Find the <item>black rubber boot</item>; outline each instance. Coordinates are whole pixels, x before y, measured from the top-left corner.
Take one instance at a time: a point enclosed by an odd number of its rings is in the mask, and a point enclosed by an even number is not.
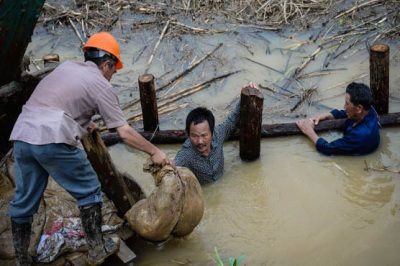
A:
[[[15,251],[16,263],[17,266],[27,266],[32,264],[32,259],[30,255],[28,254],[28,250],[30,242],[31,228],[31,224],[29,223],[25,223],[19,224],[11,220],[13,240],[14,247]]]
[[[101,204],[95,204],[95,205],[80,207],[80,214],[82,222],[82,226],[86,234],[86,238],[88,246],[88,252],[87,263],[90,265],[99,265],[104,262],[105,259],[117,251],[119,247],[118,242],[116,243],[110,238],[103,240],[103,236],[101,230],[102,221]]]

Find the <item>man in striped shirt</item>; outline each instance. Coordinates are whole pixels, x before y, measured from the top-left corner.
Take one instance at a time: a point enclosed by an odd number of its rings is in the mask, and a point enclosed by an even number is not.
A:
[[[223,174],[224,168],[223,144],[235,130],[239,121],[240,113],[240,101],[238,100],[233,109],[223,123],[220,124],[215,127],[215,119],[211,111],[203,107],[199,107],[191,111],[188,115],[186,121],[186,131],[188,138],[183,144],[181,149],[178,152],[175,158],[175,165],[189,168],[195,175],[201,184],[213,182],[220,178]],[[250,82],[248,86],[257,88],[256,83]]]

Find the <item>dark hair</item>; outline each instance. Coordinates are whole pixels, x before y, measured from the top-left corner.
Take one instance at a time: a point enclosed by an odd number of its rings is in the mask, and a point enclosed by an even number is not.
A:
[[[196,125],[203,122],[203,121],[207,121],[209,125],[211,133],[213,134],[214,130],[215,123],[215,119],[214,116],[211,111],[204,107],[200,107],[193,109],[188,115],[186,119],[186,132],[189,136],[190,132],[190,126],[192,123]]]
[[[347,86],[346,91],[350,96],[350,101],[355,105],[361,105],[363,106],[365,110],[370,110],[369,109],[373,103],[373,99],[372,94],[370,88],[366,85],[362,83],[358,83],[352,82]]]
[[[103,62],[107,61],[111,61],[112,62],[108,62],[108,64],[110,68],[116,64],[118,60],[117,61],[116,57],[103,51],[96,48],[87,48],[89,49],[85,50],[84,55],[85,62],[88,61],[94,62],[97,66],[100,66]]]

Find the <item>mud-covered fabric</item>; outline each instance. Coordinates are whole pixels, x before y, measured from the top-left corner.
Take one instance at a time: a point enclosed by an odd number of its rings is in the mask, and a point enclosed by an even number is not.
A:
[[[177,166],[181,166],[189,168],[195,175],[201,184],[213,182],[220,178],[223,174],[224,168],[224,163],[223,144],[235,130],[239,120],[240,110],[240,102],[238,99],[236,105],[222,124],[217,125],[212,136],[211,151],[208,156],[203,156],[191,143],[189,138],[185,141],[175,158],[175,162]]]
[[[30,243],[29,254],[34,257],[40,262],[51,262],[65,254],[70,254],[76,252],[87,252],[86,243],[80,220],[80,213],[75,199],[61,187],[50,177],[49,182],[42,198],[37,214],[34,216],[32,226],[32,234]],[[11,226],[10,218],[7,214],[7,208],[13,196],[13,190],[4,193],[0,189],[0,265],[6,261],[12,261],[15,257],[12,241]],[[114,205],[106,196],[103,195],[102,214],[103,223],[102,230],[103,233],[112,234],[123,225],[123,220],[117,216],[117,212]],[[9,265],[15,265],[14,263]]]
[[[173,235],[181,237],[191,233],[201,220],[204,212],[204,202],[201,187],[197,179],[189,169],[181,167],[175,169],[170,166],[164,166],[162,169],[152,170],[152,172],[156,187],[150,196],[137,202],[125,215],[125,217],[132,229],[142,237],[152,241],[162,241]]]

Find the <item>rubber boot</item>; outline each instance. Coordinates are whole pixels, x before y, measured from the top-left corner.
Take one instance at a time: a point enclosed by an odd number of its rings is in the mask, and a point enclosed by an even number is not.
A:
[[[90,265],[99,265],[103,263],[106,258],[114,253],[118,250],[119,246],[119,242],[114,242],[111,238],[107,238],[103,241],[103,236],[101,230],[102,221],[101,204],[95,204],[95,205],[80,207],[80,214],[82,222],[82,226],[86,234],[86,238],[88,246],[88,252],[87,263]]]
[[[25,223],[19,224],[11,220],[12,229],[13,241],[15,252],[16,265],[19,266],[28,266],[32,264],[32,259],[28,252],[29,245],[30,243],[31,227],[31,223]]]

